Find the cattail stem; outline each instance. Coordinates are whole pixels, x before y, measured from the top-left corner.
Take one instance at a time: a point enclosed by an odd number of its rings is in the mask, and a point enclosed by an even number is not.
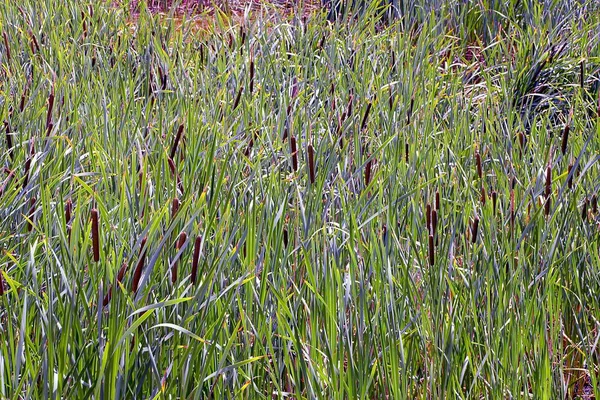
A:
[[[313,184],[315,183],[315,168],[314,153],[314,149],[313,147],[310,143],[307,147],[307,151],[309,168],[309,175],[310,183]]]
[[[99,211],[95,208],[91,210],[92,228],[92,236],[93,256],[95,262],[99,262],[100,258],[100,254],[99,231]]]
[[[141,276],[145,263],[146,248],[145,248],[147,237],[143,237],[140,247],[139,258],[133,277],[131,290],[134,294],[137,293]]]
[[[198,235],[195,240],[193,257],[191,275],[190,280],[191,278],[191,283],[195,285],[197,281],[197,272],[198,266],[201,247],[202,241],[202,236]]]

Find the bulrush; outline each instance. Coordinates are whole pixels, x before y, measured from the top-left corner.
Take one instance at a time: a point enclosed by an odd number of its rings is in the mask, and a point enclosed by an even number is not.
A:
[[[314,149],[313,147],[310,143],[307,147],[308,162],[309,170],[309,175],[310,183],[313,184],[315,183],[315,168],[314,153]]]
[[[254,64],[254,60],[252,54],[250,59],[249,76],[249,92],[251,96],[253,94],[254,84],[255,71]]]
[[[426,229],[427,227],[428,232],[431,232],[431,206],[428,202],[428,204],[426,204]]]
[[[475,154],[475,158],[477,173],[479,179],[482,179],[483,175],[482,165],[481,158],[479,151],[476,151]]]
[[[564,128],[563,131],[561,146],[561,150],[563,155],[567,154],[566,153],[568,142],[569,133],[570,129],[569,123],[566,123]]]
[[[97,209],[93,208],[91,211],[92,229],[92,237],[93,257],[95,262],[99,262],[100,258],[100,254],[99,231],[99,213]]]
[[[585,74],[584,69],[585,71],[585,67],[584,60],[581,60],[580,63],[580,86],[582,90],[584,90]]]
[[[67,224],[70,222],[72,214],[72,201],[70,198],[66,200],[65,207],[65,219]]]
[[[8,38],[6,32],[3,32],[3,35],[5,48],[7,59],[10,63],[11,57],[11,56],[9,44]]]
[[[172,199],[171,217],[174,218],[175,218],[179,210],[180,206],[180,200],[176,197]]]
[[[432,222],[431,230],[431,234],[435,236],[437,231],[438,221],[438,211],[434,209],[433,211],[432,209],[431,224]]]
[[[597,196],[595,193],[593,196],[592,194],[591,202],[592,212],[595,214],[597,214],[598,210],[598,205]]]
[[[54,91],[54,87],[52,87],[48,99],[47,111],[46,120],[46,129],[47,135],[49,135],[52,128],[52,113],[54,105],[54,100],[55,96]]]
[[[33,196],[30,200],[30,206],[28,216],[29,221],[28,222],[28,232],[31,232],[33,228],[33,222],[35,211],[36,198],[34,197]]]
[[[571,162],[568,167],[568,169],[567,174],[568,172],[567,179],[567,185],[569,189],[572,189],[573,185],[573,166],[572,162]]]
[[[414,96],[412,96],[410,101],[410,105],[408,111],[407,109],[407,114],[406,125],[410,125],[411,121],[412,114],[413,110],[414,102]]]
[[[175,159],[175,155],[184,130],[184,125],[180,124],[177,131],[175,138],[174,138],[170,154],[170,159]]]
[[[435,194],[435,209],[439,211],[441,208],[441,203],[439,190],[437,190]]]
[[[148,237],[144,237],[141,242],[139,255],[139,259],[135,269],[132,284],[131,290],[134,294],[137,293],[142,272],[145,264],[145,260],[146,250],[145,245]]]
[[[361,125],[361,131],[363,131],[366,127],[368,120],[369,115],[372,107],[372,102],[368,102],[367,106]]]
[[[405,141],[405,161],[408,165],[409,161],[409,145],[408,141]]]
[[[496,213],[497,201],[497,193],[495,190],[491,192],[492,204],[493,215],[497,214]]]
[[[288,232],[287,228],[284,228],[283,231],[283,243],[285,248],[287,248],[288,244]]]
[[[191,283],[195,285],[197,281],[197,272],[202,240],[202,236],[198,235],[195,240],[193,258],[192,263],[191,278],[190,276]]]
[[[187,233],[183,232],[181,232],[177,241],[176,244],[175,249],[177,253],[181,248],[182,248],[185,243],[187,239]],[[175,284],[177,280],[178,272],[178,262],[176,259],[173,263],[171,270],[171,280],[172,284]]]
[[[126,271],[127,266],[127,262],[124,262],[121,267],[118,273],[117,277],[117,281],[118,283],[122,282],[123,279]],[[103,300],[103,306],[106,307],[110,301],[112,296],[112,288],[113,290],[112,284],[109,288],[108,291]]]
[[[10,158],[13,159],[13,143],[12,139],[10,123],[6,120],[5,119],[4,124],[6,141],[8,152]]]
[[[294,171],[297,171],[298,167],[298,160],[297,147],[296,140],[295,136],[291,136],[290,139],[291,154],[292,160],[292,166]]]
[[[481,189],[481,193],[480,200],[482,204],[482,206],[485,206],[487,198],[487,194],[484,186],[482,184]]]
[[[233,104],[233,108],[231,109],[235,110],[239,104],[243,90],[243,86],[240,86]]]
[[[430,234],[428,237],[428,248],[429,262],[430,266],[433,266],[435,262],[435,252],[434,239],[433,235]]]
[[[545,189],[545,215],[548,216],[550,212],[551,202],[550,195],[551,197],[552,187],[552,169],[550,165],[548,165],[546,170]]]
[[[373,161],[372,157],[366,164],[365,168],[364,181],[365,188],[368,187],[369,184],[371,179],[371,173]]]
[[[473,221],[471,229],[471,233],[472,237],[471,236],[472,243],[476,243],[477,239],[479,223],[480,220],[478,215],[475,215],[475,217]]]

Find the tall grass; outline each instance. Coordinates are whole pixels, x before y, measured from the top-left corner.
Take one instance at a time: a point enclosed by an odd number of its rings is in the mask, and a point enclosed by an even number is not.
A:
[[[0,3],[0,117],[6,130],[1,142],[0,215],[0,398],[297,398],[342,399],[519,398],[556,399],[600,391],[600,246],[597,202],[600,144],[600,16],[595,3],[479,1],[397,2],[401,15],[382,24],[380,1],[365,5],[361,18],[328,22],[326,10],[308,19],[247,20],[242,30],[217,12],[212,34],[196,32],[193,22],[148,14],[142,6],[135,17],[127,4],[114,7],[105,2],[22,1]]]

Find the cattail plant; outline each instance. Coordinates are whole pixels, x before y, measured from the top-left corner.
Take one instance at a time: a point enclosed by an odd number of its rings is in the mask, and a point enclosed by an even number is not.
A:
[[[484,185],[482,185],[481,188],[481,192],[480,199],[482,206],[485,206],[487,198],[487,194]]]
[[[478,230],[480,220],[478,215],[475,215],[472,225],[471,230],[471,236],[472,243],[476,243],[477,240]]]
[[[3,32],[3,35],[5,48],[7,60],[9,63],[11,59],[10,47],[9,46],[8,37],[6,32]]]
[[[296,140],[295,136],[291,136],[290,139],[290,143],[292,162],[292,166],[294,171],[297,171],[298,167],[298,160],[297,147]]]
[[[47,135],[49,135],[52,128],[52,113],[54,105],[55,94],[54,93],[54,87],[52,87],[47,102],[47,106],[46,125],[46,129]]]
[[[145,259],[146,251],[145,244],[146,246],[147,237],[144,237],[141,242],[140,247],[139,255],[139,259],[134,272],[132,283],[131,291],[135,294],[138,290],[142,272],[145,265]]]
[[[100,254],[99,231],[99,213],[97,209],[93,208],[91,211],[92,229],[92,238],[93,256],[94,262],[99,262],[100,258]]]
[[[428,248],[429,262],[430,266],[433,266],[435,262],[435,249],[434,238],[432,234],[429,234],[428,239]]]
[[[550,212],[551,204],[551,200],[550,198],[552,190],[552,169],[550,165],[548,165],[546,170],[545,189],[545,215],[548,216]]]
[[[187,233],[185,232],[181,232],[178,239],[176,243],[175,250],[177,252],[182,248],[185,243],[187,239]],[[171,268],[171,280],[172,284],[175,284],[177,280],[178,272],[178,262],[179,261],[175,260]]]
[[[283,243],[285,248],[289,247],[288,246],[288,232],[287,228],[284,228],[283,231]]]
[[[570,127],[568,122],[564,127],[563,132],[561,146],[561,150],[563,155],[567,154],[566,153],[569,135]]]
[[[481,158],[479,151],[476,151],[475,154],[475,158],[477,173],[479,179],[482,179],[483,175],[482,165]]]
[[[497,198],[498,196],[496,191],[495,190],[491,192],[492,204],[493,215],[497,214],[496,213],[497,202]]]
[[[372,102],[368,102],[367,106],[361,125],[361,131],[364,131],[366,127],[368,120],[369,115],[372,107]]]
[[[6,141],[8,152],[10,158],[13,159],[13,143],[12,139],[10,123],[6,120],[5,119],[4,124]]]
[[[121,283],[123,279],[126,271],[127,266],[127,262],[124,262],[119,270],[117,277],[117,283]],[[111,299],[112,295],[112,289],[113,289],[112,285],[110,285],[108,291],[103,300],[103,307],[106,307],[109,303]]]
[[[573,177],[574,173],[573,168],[573,164],[571,161],[569,165],[568,164],[567,177],[567,185],[569,189],[572,189],[573,185]]]
[[[371,179],[371,175],[372,169],[373,159],[369,159],[366,164],[365,169],[364,178],[364,182],[365,188],[368,187]]]
[[[33,222],[35,211],[36,198],[32,197],[30,200],[30,206],[28,216],[28,232],[31,232],[33,228]]]
[[[199,260],[202,241],[202,235],[201,237],[200,235],[196,237],[194,245],[194,250],[192,263],[192,267],[190,279],[192,284],[195,285],[197,281],[197,272]]]
[[[170,154],[170,159],[173,160],[175,159],[175,155],[184,130],[184,125],[180,124],[177,131],[175,138],[174,138]]]
[[[405,161],[407,165],[409,162],[409,145],[408,141],[405,141]]]
[[[255,71],[254,64],[254,60],[252,54],[250,58],[249,75],[249,92],[251,96],[253,94],[254,84]]]
[[[426,227],[428,232],[431,232],[431,206],[428,202],[426,205]]]
[[[180,200],[176,197],[172,199],[171,217],[174,219],[176,216],[179,210],[180,206]]]
[[[437,190],[435,194],[435,208],[438,212],[441,208],[441,203],[439,190]]]
[[[315,183],[315,167],[314,152],[314,148],[312,144],[308,144],[307,149],[308,162],[309,170],[309,175],[310,183],[313,184]]]

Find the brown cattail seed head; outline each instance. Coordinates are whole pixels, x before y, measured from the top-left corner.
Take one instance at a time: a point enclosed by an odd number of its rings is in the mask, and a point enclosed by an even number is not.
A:
[[[564,128],[562,137],[561,148],[562,154],[565,155],[566,153],[568,141],[569,134],[570,128],[569,124],[567,123]]]
[[[431,206],[430,204],[426,204],[426,223],[427,231],[430,232],[431,232]]]
[[[482,184],[481,189],[481,193],[480,200],[483,206],[485,206],[487,198],[487,196],[486,191],[484,186]]]
[[[298,167],[298,158],[297,151],[296,138],[293,136],[291,136],[290,141],[291,152],[292,160],[292,166],[294,171],[297,171]]]
[[[95,208],[91,210],[92,228],[92,235],[93,257],[95,262],[99,262],[100,258],[100,254],[99,231],[99,211]]]
[[[471,231],[472,238],[472,243],[476,243],[477,239],[479,223],[479,217],[476,215],[473,221]]]
[[[361,131],[363,131],[366,127],[368,120],[369,115],[372,107],[372,103],[370,101],[367,105],[367,106],[361,125]]]
[[[551,197],[552,187],[552,169],[550,165],[548,165],[546,170],[545,191],[545,216],[549,215],[551,204],[550,195]]]
[[[172,208],[171,217],[174,218],[175,218],[179,210],[180,206],[180,201],[176,196],[172,201]]]
[[[314,150],[313,146],[309,143],[307,150],[308,155],[309,171],[309,175],[310,183],[313,184],[315,183],[315,167],[314,154]]]
[[[139,258],[134,274],[132,282],[132,287],[131,289],[134,294],[138,291],[139,283],[141,276],[145,263],[145,256],[146,252],[145,245],[148,237],[143,237],[140,247],[140,253]]]
[[[432,210],[432,224],[431,231],[432,235],[436,235],[437,228],[438,222],[438,213],[436,209]]]
[[[199,261],[200,252],[202,240],[202,236],[198,235],[195,240],[193,258],[192,265],[191,278],[190,276],[191,282],[191,283],[195,285],[197,281],[197,272]]]
[[[288,232],[287,228],[284,228],[283,231],[283,243],[285,248],[287,248],[288,244]]]
[[[178,239],[176,243],[175,250],[178,251],[182,248],[185,243],[187,239],[187,235],[185,232],[181,232]],[[179,262],[175,261],[172,266],[171,271],[171,281],[174,285],[176,283],[178,275],[178,263]]]
[[[174,159],[175,157],[176,152],[184,130],[184,125],[180,124],[178,128],[178,130],[174,139],[170,154],[170,159]]]
[[[429,263],[432,267],[433,266],[435,262],[435,254],[434,239],[433,235],[430,234],[428,237],[428,245]]]
[[[598,210],[598,205],[597,196],[595,193],[593,196],[592,194],[591,202],[592,212],[595,214],[597,214]]]
[[[573,185],[573,165],[571,162],[568,167],[568,169],[567,184],[569,189],[572,189]]]
[[[368,187],[369,184],[371,179],[371,171],[372,167],[373,159],[370,159],[366,164],[365,170],[364,181],[365,187]]]
[[[482,179],[483,175],[481,159],[480,153],[477,151],[475,154],[475,159],[477,171],[477,174],[480,179]]]
[[[69,197],[66,202],[65,205],[65,218],[67,225],[70,221],[72,216],[72,201]]]
[[[435,209],[439,211],[441,208],[441,203],[439,190],[437,190],[435,196]]]

